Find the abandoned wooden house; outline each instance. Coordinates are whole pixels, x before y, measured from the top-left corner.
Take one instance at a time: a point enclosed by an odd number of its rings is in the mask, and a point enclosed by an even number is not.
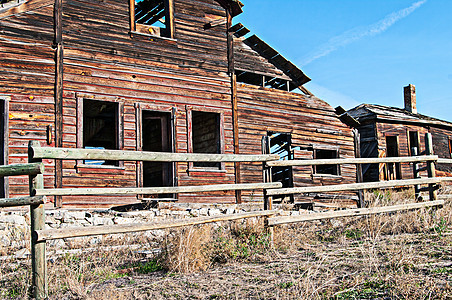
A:
[[[404,109],[400,108],[368,104],[362,104],[350,110],[345,113],[358,121],[360,125],[354,125],[360,131],[361,157],[388,157],[411,156],[418,154],[425,154],[425,133],[431,132],[433,140],[433,153],[441,158],[451,158],[452,148],[452,123],[423,115],[417,112],[415,86],[410,84],[404,88]],[[408,179],[413,178],[413,168],[408,164],[393,163],[395,164],[363,165],[363,175],[364,181],[373,181],[397,179]],[[452,172],[451,166],[446,164],[436,164],[437,175],[446,175]]]
[[[95,148],[172,152],[261,154],[263,137],[270,139],[270,147],[264,151],[280,154],[281,159],[354,157],[353,130],[340,121],[331,106],[311,94],[303,85],[310,80],[303,72],[241,24],[233,25],[233,17],[241,13],[243,4],[236,0],[3,0],[0,9],[0,100],[2,112],[2,164],[27,162],[27,141],[38,140],[44,147]],[[140,187],[262,182],[262,163],[146,163],[107,161],[46,161],[45,185],[49,187]],[[284,168],[274,170],[273,179],[283,181],[285,186],[355,182],[355,166],[330,166]],[[216,192],[194,194],[158,195],[163,199],[184,202],[234,203],[262,201],[262,191],[246,191],[242,193]],[[55,199],[55,206],[109,206],[139,202],[150,195],[135,197],[64,197]],[[2,193],[12,196],[28,194],[27,178],[16,177],[2,182]],[[346,197],[341,204],[353,206],[354,201]]]

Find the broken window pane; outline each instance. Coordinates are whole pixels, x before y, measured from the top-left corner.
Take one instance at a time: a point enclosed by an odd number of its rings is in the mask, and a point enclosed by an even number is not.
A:
[[[333,164],[329,165],[320,165],[314,166],[315,174],[320,174],[339,175],[339,166],[336,164]],[[338,158],[338,152],[337,150],[315,149],[315,159],[331,159]]]
[[[192,137],[193,153],[210,153],[217,154],[221,153],[220,128],[220,113],[214,113],[208,112],[192,111]],[[220,169],[220,163],[198,162],[194,162],[193,165],[195,167],[212,168]]]
[[[135,0],[135,22],[141,24],[159,27],[162,28],[166,28],[166,20],[167,10],[165,0]]]
[[[92,100],[83,100],[83,147],[89,149],[118,149],[118,140],[117,136],[118,124],[118,103]],[[94,165],[118,165],[118,161],[89,160],[85,160],[85,164]]]

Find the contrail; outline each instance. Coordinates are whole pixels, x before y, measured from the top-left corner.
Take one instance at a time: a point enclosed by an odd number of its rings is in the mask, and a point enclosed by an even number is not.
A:
[[[409,15],[422,5],[428,1],[426,0],[422,0],[414,3],[409,7],[390,14],[385,17],[381,20],[373,24],[363,27],[354,28],[338,36],[332,38],[326,43],[318,48],[314,53],[304,60],[304,62],[300,65],[304,66],[312,62],[317,59],[327,55],[336,50],[362,38],[379,34],[385,31],[398,21],[408,16]]]

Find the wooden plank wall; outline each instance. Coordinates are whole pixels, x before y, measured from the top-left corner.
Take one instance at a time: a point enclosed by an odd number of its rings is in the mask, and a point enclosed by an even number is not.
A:
[[[450,130],[431,127],[431,131],[432,135],[433,143],[434,154],[437,155],[441,158],[446,158],[451,159],[451,154],[449,146],[449,142],[452,138],[452,131]],[[452,170],[452,165],[448,164],[437,164],[436,167],[439,175],[451,176]],[[439,172],[444,172],[447,174],[442,174]]]
[[[138,103],[144,108],[168,112],[175,110],[176,152],[186,152],[188,148],[187,132],[189,128],[187,117],[189,110],[206,110],[224,114],[224,153],[234,153],[233,144],[231,99],[231,83],[228,74],[226,24],[204,30],[204,24],[227,17],[225,11],[215,0],[174,0],[174,40],[130,33],[128,0],[63,0],[63,14],[64,75],[63,80],[63,147],[76,147],[79,133],[77,129],[77,100],[90,99],[119,102],[122,106],[123,142],[124,150],[137,150],[137,135]],[[55,81],[55,51],[52,47],[54,35],[53,0],[31,0],[19,7],[21,12],[31,9],[29,13],[15,16],[0,14],[1,35],[0,44],[3,55],[0,59],[0,94],[10,97],[10,163],[26,162],[26,147],[29,139],[39,140],[44,146],[54,146],[54,135],[47,145],[47,126],[55,127],[54,93]],[[341,123],[330,106],[319,99],[282,91],[241,85],[239,90],[240,153],[261,153],[261,136],[270,131],[292,132],[293,146],[306,146],[310,144],[333,145],[340,147],[340,157],[353,157],[353,143],[351,130]],[[137,163],[125,161],[123,169],[113,168],[94,172],[88,168],[78,168],[76,161],[66,161],[63,165],[63,187],[137,186]],[[179,185],[234,183],[234,165],[226,162],[224,170],[209,172],[188,170],[188,163],[178,163],[176,167]],[[264,73],[285,76],[251,49],[237,44],[236,66]],[[67,197],[62,200],[64,205],[103,205],[107,206],[135,202],[137,198],[111,197]],[[179,200],[185,202],[235,202],[234,192],[213,192],[202,194],[180,194]],[[341,176],[312,178],[311,184],[346,183],[355,181],[354,167],[346,166],[341,168]],[[244,164],[242,166],[242,182],[262,181],[261,164]],[[28,193],[27,178],[18,177],[10,180],[11,195],[24,195]],[[46,187],[53,187],[54,162],[46,161]],[[244,201],[262,200],[261,193],[246,192]],[[305,184],[300,175],[297,184]]]
[[[425,149],[425,134],[428,133],[428,129],[424,127],[420,126],[406,125],[402,124],[382,123],[377,123],[378,140],[379,150],[379,154],[386,158],[386,136],[397,136],[399,144],[399,156],[410,156],[408,134],[409,131],[418,131],[419,135],[420,148],[419,151],[421,154]],[[411,164],[401,164],[402,179],[413,179],[413,170]],[[381,180],[384,179],[382,171],[379,175]],[[425,166],[425,164],[420,164],[419,167]]]
[[[337,147],[341,158],[354,158],[354,148],[352,130],[338,120],[333,108],[325,102],[317,98],[294,93],[243,84],[238,84],[239,114],[239,136],[241,153],[255,153],[261,151],[260,146],[262,136],[266,136],[268,131],[286,133],[292,133],[292,147],[307,147],[311,145],[328,148]],[[294,167],[294,186],[322,185],[348,183],[354,183],[356,178],[355,166],[345,165],[341,167],[341,176],[317,175],[312,174],[312,168]],[[248,182],[257,182],[262,180],[262,173],[260,164],[241,166],[242,179]],[[251,201],[259,199],[261,195],[251,192],[243,192],[244,201]],[[357,205],[354,201],[345,199],[341,201],[341,205]]]
[[[51,146],[53,142],[48,145],[46,141],[48,126],[54,126],[54,102],[53,98],[54,80],[54,52],[52,48],[53,38],[53,1],[29,1],[15,8],[0,13],[0,26],[1,30],[0,37],[0,95],[9,97],[9,143],[8,164],[27,163],[27,149],[29,139],[38,140],[42,145]],[[28,176],[9,177],[9,194],[12,196],[29,195],[28,183]],[[45,186],[51,188],[54,184],[54,165],[53,161],[46,160]],[[27,14],[22,13],[29,10]]]
[[[163,107],[176,109],[175,119],[176,131],[176,152],[187,152],[187,110],[213,110],[224,115],[225,145],[232,145],[232,122],[230,96],[230,83],[227,75],[226,38],[225,24],[208,30],[203,29],[204,24],[216,18],[225,18],[225,11],[215,0],[197,1],[174,1],[175,40],[163,39],[158,37],[129,34],[128,1],[117,0],[97,1],[70,0],[64,2],[63,37],[65,48],[64,86],[68,96],[66,100],[71,109],[66,109],[64,116],[65,124],[64,141],[66,147],[75,147],[74,126],[75,112],[73,108],[76,98],[91,98],[100,100],[104,97],[113,97],[124,105],[124,150],[137,150],[136,121],[136,104],[140,103],[158,111]],[[177,166],[178,185],[189,185],[225,183],[234,183],[234,170],[232,164],[227,164],[225,169],[218,172],[188,172],[188,164],[180,162]],[[73,169],[75,162],[65,164],[63,185],[90,186],[105,185],[97,180],[99,174],[84,174]],[[101,175],[107,186],[136,186],[136,163],[126,162],[124,171],[116,174],[105,174]],[[185,194],[179,195],[179,200],[185,202],[231,202],[235,201],[233,192],[211,192],[203,195]],[[109,205],[119,202],[125,202],[124,197],[103,199],[104,203]],[[224,153],[233,153],[233,149],[227,146]],[[65,199],[65,204],[70,204],[73,199]]]

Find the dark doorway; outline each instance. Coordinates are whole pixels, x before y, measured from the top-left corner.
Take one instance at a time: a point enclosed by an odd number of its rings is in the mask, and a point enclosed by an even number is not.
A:
[[[386,156],[389,157],[399,157],[399,152],[398,137],[396,136],[386,136]],[[401,168],[400,163],[387,163],[386,165],[387,167],[386,181],[387,180],[401,179]]]
[[[414,156],[413,149],[414,148],[418,149],[416,151],[417,155],[418,154],[420,153],[419,142],[419,135],[418,131],[409,131],[409,152],[411,156]]]
[[[292,160],[293,158],[291,147],[291,133],[286,133],[268,132],[269,144],[269,154],[278,154],[280,158],[279,160]],[[284,188],[293,187],[293,175],[291,166],[283,166],[279,167],[272,167],[272,174],[271,174],[273,182],[281,182]],[[274,199],[283,198],[289,196],[291,201],[293,202],[293,195],[283,195],[279,196],[274,196]]]
[[[6,122],[8,116],[6,110],[6,102],[4,99],[0,99],[0,109],[1,113],[0,124],[0,128],[1,132],[0,137],[0,146],[1,150],[0,161],[0,165],[4,165],[7,164],[6,160],[7,154],[6,139],[5,137],[7,133],[7,129]],[[5,179],[4,177],[0,177],[0,198],[6,198],[6,190]]]
[[[171,118],[171,113],[150,111],[142,110],[142,147],[143,151],[160,152],[172,152],[172,141]],[[143,162],[143,187],[164,187],[173,186],[173,163],[161,162]],[[174,198],[174,194],[162,194],[160,195],[151,195],[147,198],[151,197],[156,198]]]

